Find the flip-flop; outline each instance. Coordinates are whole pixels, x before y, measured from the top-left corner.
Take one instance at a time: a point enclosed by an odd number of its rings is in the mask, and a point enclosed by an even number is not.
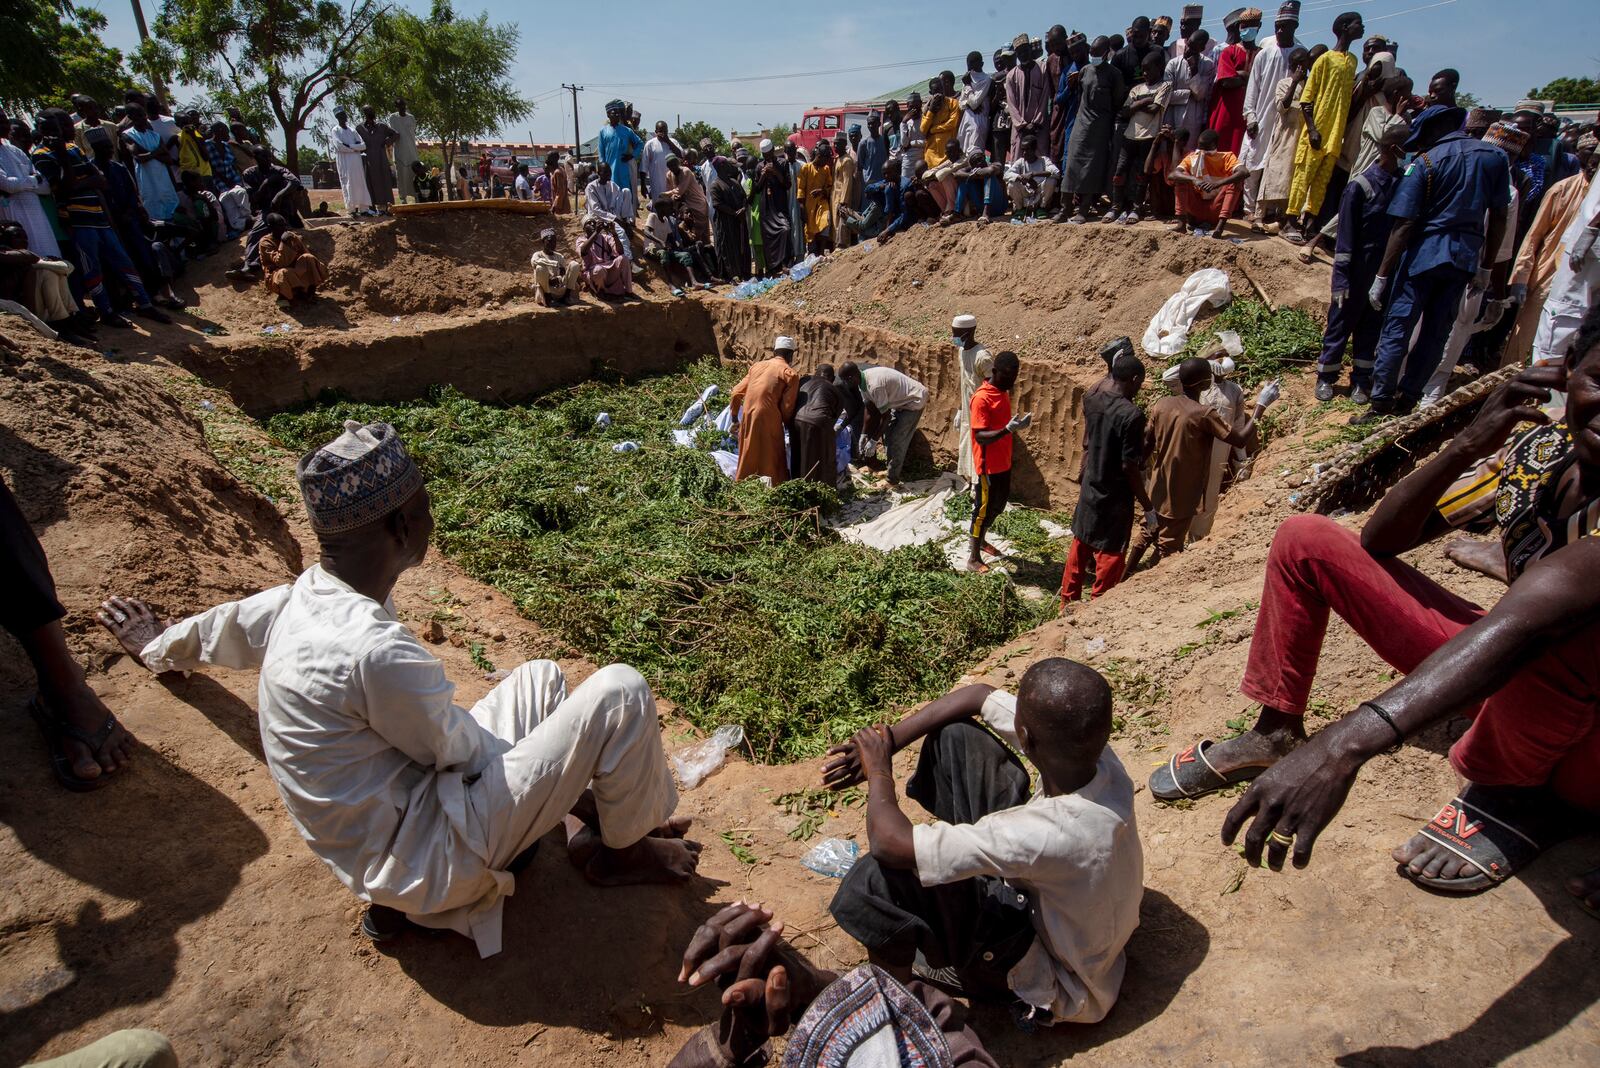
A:
[[[45,702],[42,696],[36,694],[29,702],[29,711],[43,734],[49,751],[52,770],[59,783],[68,790],[75,792],[88,792],[104,787],[111,774],[106,772],[92,779],[78,776],[72,771],[72,762],[62,742],[69,737],[82,743],[97,760],[100,750],[119,726],[115,715],[108,713],[105,722],[95,732],[85,732],[62,719]]]
[[[1157,769],[1149,778],[1149,787],[1153,796],[1164,801],[1199,798],[1231,785],[1252,780],[1266,770],[1271,765],[1247,765],[1225,773],[1217,771],[1210,763],[1206,753],[1215,743],[1209,739],[1205,739],[1174,754],[1165,765]]]
[[[1412,873],[1407,865],[1399,865],[1400,873],[1418,885],[1441,892],[1460,894],[1476,893],[1497,886],[1516,874],[1549,848],[1576,833],[1570,810],[1552,795],[1547,804],[1522,804],[1513,812],[1504,802],[1505,794],[1493,788],[1471,785],[1448,803],[1419,831],[1424,837],[1477,868],[1477,874],[1445,879]]]

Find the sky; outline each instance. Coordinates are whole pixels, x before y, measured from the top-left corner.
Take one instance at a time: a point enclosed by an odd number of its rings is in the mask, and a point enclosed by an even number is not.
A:
[[[569,4],[529,4],[522,0],[455,0],[459,15],[487,11],[492,22],[519,22],[533,9],[540,19],[524,22],[514,82],[537,106],[530,120],[500,132],[504,140],[571,143],[573,130],[572,95],[559,89],[562,82],[587,87],[578,94],[582,139],[592,137],[604,122],[603,105],[614,96],[632,100],[650,128],[656,120],[709,122],[724,130],[749,131],[798,120],[806,107],[874,97],[947,68],[960,72],[968,50],[991,53],[1023,30],[1040,37],[1055,22],[1093,35],[1122,32],[1136,14],[1178,14],[1181,4],[1102,0],[1090,5],[1013,0],[1003,5],[985,0],[922,0],[918,3],[811,0],[802,7],[707,0],[689,4],[612,0],[602,21]],[[1399,63],[1421,86],[1439,68],[1454,66],[1462,72],[1462,87],[1492,106],[1510,106],[1535,86],[1561,76],[1595,76],[1600,70],[1600,40],[1594,32],[1593,0],[1304,0],[1299,36],[1304,44],[1332,43],[1332,19],[1345,9],[1362,12],[1369,34],[1381,33],[1400,43]],[[92,0],[108,18],[107,43],[129,50],[138,40],[129,0]],[[1217,37],[1230,3],[1207,4],[1205,25]],[[426,14],[429,0],[399,0],[405,6]],[[153,18],[159,0],[145,0],[146,14]],[[782,19],[761,17],[762,10],[783,12]]]

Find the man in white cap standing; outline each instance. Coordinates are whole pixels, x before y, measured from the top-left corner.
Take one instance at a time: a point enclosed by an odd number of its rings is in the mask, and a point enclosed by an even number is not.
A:
[[[798,404],[799,374],[790,366],[796,350],[796,341],[790,336],[778,336],[774,341],[772,357],[754,364],[730,394],[730,416],[738,421],[738,462],[735,480],[764,476],[774,485],[782,484],[789,476],[784,429],[793,418]]]
[[[1250,66],[1244,101],[1245,136],[1239,157],[1250,172],[1243,189],[1243,210],[1255,231],[1264,229],[1256,218],[1257,197],[1267,161],[1267,153],[1280,119],[1278,110],[1273,104],[1273,95],[1278,82],[1288,74],[1288,54],[1301,45],[1295,35],[1299,24],[1300,0],[1284,0],[1277,12],[1273,37],[1262,44]]]
[[[990,353],[975,340],[977,321],[975,316],[968,314],[954,316],[952,323],[952,342],[958,350],[958,372],[960,387],[960,404],[953,421],[959,444],[957,473],[968,486],[975,485],[976,479],[968,414],[974,394],[988,377],[993,361]]]
[[[516,890],[512,871],[546,832],[564,825],[572,858],[590,880],[602,885],[686,881],[697,867],[699,846],[682,838],[689,821],[669,820],[678,800],[660,740],[654,697],[640,673],[620,663],[600,669],[569,695],[561,669],[552,661],[526,661],[468,711],[454,704],[443,666],[397,618],[391,595],[401,574],[424,561],[434,522],[422,475],[389,424],[348,422],[339,438],[301,458],[297,473],[306,512],[320,544],[321,559],[293,582],[164,627],[141,601],[120,601],[118,613],[102,619],[131,655],[159,674],[207,665],[259,669],[259,726],[266,763],[292,820],[312,850],[355,895],[371,903],[362,928],[375,941],[395,936],[413,925],[453,930],[474,939],[482,957],[500,952],[502,901]]]

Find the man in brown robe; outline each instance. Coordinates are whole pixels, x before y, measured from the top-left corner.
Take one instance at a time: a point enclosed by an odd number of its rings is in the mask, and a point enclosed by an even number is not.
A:
[[[736,481],[766,475],[775,486],[786,480],[788,473],[784,436],[785,426],[794,416],[798,400],[799,375],[790,365],[796,348],[793,338],[782,335],[775,340],[773,357],[753,365],[744,379],[733,389],[730,399],[731,416],[738,421],[739,454]]]
[[[289,230],[285,216],[274,213],[264,219],[270,231],[261,238],[259,246],[263,283],[267,289],[277,295],[281,304],[312,296],[328,277],[328,270],[315,255],[308,251],[299,235]]]

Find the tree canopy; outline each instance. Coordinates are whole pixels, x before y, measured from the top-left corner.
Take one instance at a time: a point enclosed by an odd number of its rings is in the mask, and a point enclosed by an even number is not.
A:
[[[1552,100],[1559,105],[1600,104],[1600,78],[1564,77],[1556,79],[1541,87],[1530,89],[1529,94],[1531,98],[1543,100]]]
[[[339,91],[339,99],[349,105],[372,104],[385,114],[397,99],[403,99],[416,118],[420,134],[443,143],[447,167],[460,142],[478,140],[531,114],[533,105],[516,91],[510,77],[520,33],[514,24],[490,25],[486,13],[470,19],[456,16],[449,0],[436,0],[426,19],[399,8],[381,16],[354,59],[359,72]]]
[[[185,81],[204,86],[220,105],[238,107],[249,124],[283,131],[286,163],[293,169],[298,167],[298,140],[319,107],[349,81],[365,74],[362,64],[373,60],[364,50],[375,24],[392,9],[383,0],[348,0],[348,7],[334,0],[165,0],[154,28],[165,62]]]
[[[106,46],[100,36],[106,25],[106,18],[94,8],[59,4],[54,0],[8,0],[0,6],[0,41],[4,41],[5,60],[0,63],[0,103],[8,112],[31,111],[44,107],[68,107],[71,95],[82,92],[104,102],[121,100],[124,92],[136,84],[119,50]]]
[[[726,135],[717,127],[702,121],[690,121],[679,126],[672,135],[675,142],[686,149],[690,147],[697,148],[702,140],[710,139],[719,154],[730,154],[731,146]]]

